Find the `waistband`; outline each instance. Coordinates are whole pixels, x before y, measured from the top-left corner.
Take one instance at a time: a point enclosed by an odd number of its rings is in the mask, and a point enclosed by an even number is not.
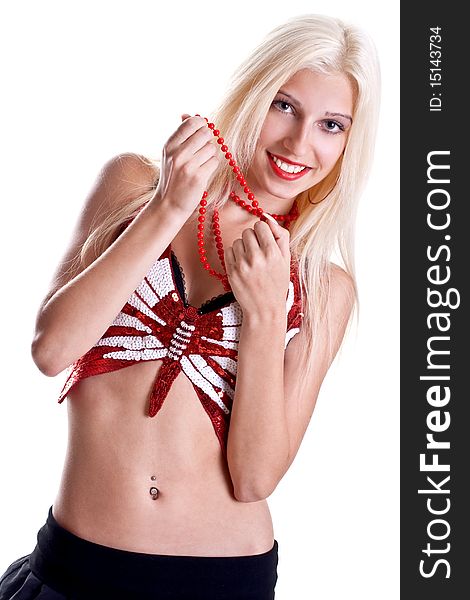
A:
[[[240,556],[216,557],[151,554],[130,551],[108,547],[80,538],[58,524],[53,515],[51,505],[46,522],[37,533],[37,544],[30,556],[30,567],[34,574],[46,584],[63,594],[80,593],[87,598],[101,598],[113,596],[117,598],[147,598],[152,594],[159,598],[162,592],[168,593],[161,598],[184,599],[187,592],[189,598],[199,598],[196,592],[205,598],[232,598],[223,594],[230,590],[238,590],[238,598],[264,598],[267,588],[274,589],[277,578],[278,543],[275,539],[272,549],[262,554]],[[175,596],[171,595],[170,590],[175,590]],[[241,587],[246,588],[246,597]]]

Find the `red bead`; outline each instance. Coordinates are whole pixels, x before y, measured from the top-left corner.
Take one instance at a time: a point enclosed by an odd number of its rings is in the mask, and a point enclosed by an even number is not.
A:
[[[217,273],[208,263],[206,252],[204,245],[204,224],[207,202],[208,193],[205,191],[200,202],[198,230],[197,236],[198,240],[198,247],[200,260],[205,269],[209,271],[210,275],[217,277],[223,284],[225,290],[230,292],[231,288],[225,270],[224,254],[223,243],[220,228],[218,211],[215,208],[212,215],[212,227],[216,249],[221,263],[223,267],[224,273]],[[259,205],[251,191],[240,169],[237,165],[225,142],[223,137],[219,137],[220,133],[215,127],[214,123],[209,123],[208,119],[204,117],[208,127],[212,130],[222,151],[236,175],[236,179],[240,184],[252,205],[240,199],[233,190],[228,197],[238,204],[245,210],[262,218],[264,217],[264,211]],[[299,216],[298,206],[295,201],[288,215],[273,215],[277,220],[282,222],[287,225]]]

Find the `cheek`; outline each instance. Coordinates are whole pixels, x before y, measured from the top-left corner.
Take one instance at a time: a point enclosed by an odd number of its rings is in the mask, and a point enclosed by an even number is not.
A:
[[[337,161],[340,157],[346,145],[346,141],[343,137],[337,140],[335,139],[331,140],[328,144],[326,144],[323,150],[323,161],[325,166],[327,165],[331,168],[335,165]]]
[[[273,143],[284,135],[284,124],[281,119],[278,118],[277,115],[270,111],[267,116],[261,130],[258,142],[260,146],[264,148],[269,147]]]

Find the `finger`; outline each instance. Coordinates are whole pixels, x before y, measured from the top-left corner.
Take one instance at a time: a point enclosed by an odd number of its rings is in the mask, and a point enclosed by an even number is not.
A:
[[[228,275],[233,269],[235,265],[235,256],[232,247],[228,247],[224,249],[224,259],[226,270]]]
[[[170,151],[182,143],[192,135],[199,130],[208,129],[205,120],[201,117],[189,117],[183,121],[173,134],[169,137],[165,147]]]
[[[210,140],[195,152],[194,153],[188,162],[197,166],[202,165],[210,159],[217,156],[217,148],[214,143]]]
[[[271,230],[273,230],[273,232],[279,232],[279,229],[283,229],[282,228],[276,220],[269,213],[265,212],[263,212],[263,217],[261,217],[261,220],[264,216],[267,220],[263,222],[266,222],[269,226],[269,224],[274,225],[274,229],[271,225]]]
[[[206,129],[200,129],[194,133],[184,142],[177,147],[174,152],[174,156],[183,162],[192,160],[197,154],[197,153],[202,151],[203,156],[207,156],[216,154],[218,146],[215,142],[212,132],[206,126]]]
[[[191,117],[191,115],[186,113],[183,113],[181,116],[182,121],[184,121],[189,118]]]
[[[272,238],[270,231],[265,231],[265,237],[259,236],[258,235],[253,228],[246,228],[242,233],[242,238],[246,254],[251,264],[253,264],[253,260],[257,254],[265,248],[269,243],[267,238],[266,233]]]
[[[244,243],[242,239],[239,238],[233,241],[232,248],[233,254],[235,259],[235,263],[240,263],[245,256],[245,250]]]
[[[189,161],[193,159],[194,155],[208,144],[212,146],[216,149],[212,132],[207,127],[199,129],[190,136],[183,142],[173,149],[175,157],[177,156],[180,161],[183,162]]]
[[[290,238],[289,231],[283,227],[268,213],[263,213],[267,218],[264,222],[269,226],[277,244],[280,249],[283,256],[287,257],[290,253],[289,242]]]

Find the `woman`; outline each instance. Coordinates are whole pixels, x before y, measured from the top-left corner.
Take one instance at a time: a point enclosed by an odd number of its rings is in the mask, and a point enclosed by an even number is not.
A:
[[[32,352],[35,363],[45,375],[54,376],[71,366],[59,402],[68,397],[69,443],[60,489],[32,553],[14,561],[0,579],[0,600],[35,598],[89,598],[272,599],[277,578],[278,546],[266,500],[293,462],[314,409],[320,385],[340,345],[356,301],[352,246],[355,204],[367,177],[376,129],[379,76],[375,50],[365,34],[335,19],[315,15],[296,18],[274,30],[240,67],[225,98],[211,120],[187,114],[163,148],[161,165],[133,153],[117,156],[104,165],[87,199],[71,242],[38,313]],[[342,266],[330,262],[336,250]]]

